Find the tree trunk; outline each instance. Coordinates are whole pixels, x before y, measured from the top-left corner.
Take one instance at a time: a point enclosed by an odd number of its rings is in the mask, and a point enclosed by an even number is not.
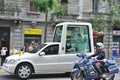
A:
[[[109,60],[110,56],[110,29],[108,27],[108,56],[107,56]]]
[[[48,13],[46,13],[45,16],[45,25],[44,38],[44,42],[46,42],[47,32],[48,19]]]

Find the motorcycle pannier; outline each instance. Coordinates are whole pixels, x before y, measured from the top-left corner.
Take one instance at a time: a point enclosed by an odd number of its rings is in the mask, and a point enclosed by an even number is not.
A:
[[[108,69],[109,73],[114,74],[114,73],[118,73],[119,71],[119,69],[117,65],[112,65],[108,67]]]

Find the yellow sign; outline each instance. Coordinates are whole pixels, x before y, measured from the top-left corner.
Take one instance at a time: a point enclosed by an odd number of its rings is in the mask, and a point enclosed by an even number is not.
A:
[[[42,33],[42,29],[40,28],[24,28],[24,34],[33,35],[41,35]]]

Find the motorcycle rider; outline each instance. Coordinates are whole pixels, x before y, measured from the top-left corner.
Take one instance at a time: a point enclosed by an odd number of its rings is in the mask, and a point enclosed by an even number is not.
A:
[[[96,57],[97,60],[101,60],[105,59],[105,52],[103,51],[104,47],[104,44],[100,42],[96,43],[95,47],[96,45],[96,50],[95,54],[91,55],[91,57]]]
[[[104,45],[103,43],[99,42],[97,43],[96,43],[95,47],[96,45],[96,50],[95,54],[92,55],[88,58],[91,58],[95,60],[96,60],[96,64],[95,65],[100,74],[103,74],[104,67],[104,63],[103,59],[105,59],[105,52],[103,51]]]

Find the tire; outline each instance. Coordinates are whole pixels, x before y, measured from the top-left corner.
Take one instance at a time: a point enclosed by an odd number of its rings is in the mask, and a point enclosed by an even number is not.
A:
[[[28,79],[32,74],[33,70],[31,65],[27,63],[23,63],[19,65],[18,65],[15,71],[15,76],[19,79],[23,79],[21,80]]]
[[[73,72],[70,74],[71,80],[83,80],[84,78],[83,79],[83,74],[80,72]]]

